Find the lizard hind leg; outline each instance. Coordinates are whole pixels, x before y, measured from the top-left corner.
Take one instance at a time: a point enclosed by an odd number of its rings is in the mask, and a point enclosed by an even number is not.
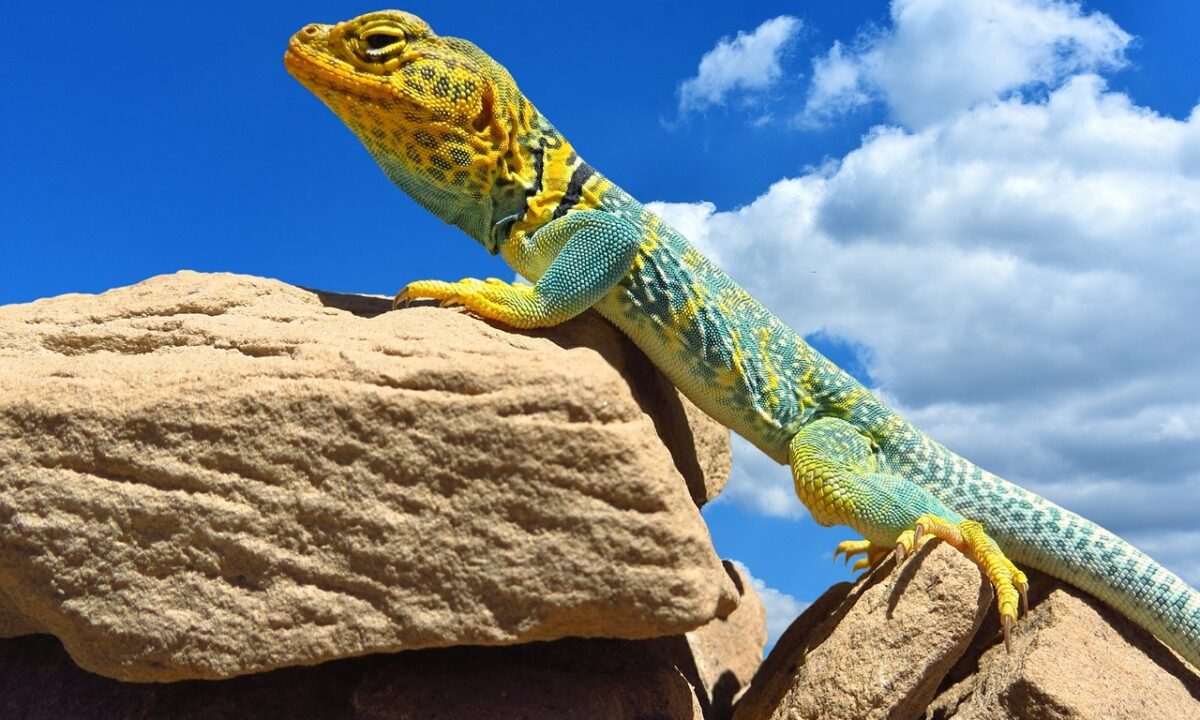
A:
[[[964,518],[919,485],[891,471],[871,443],[854,425],[836,418],[821,418],[804,427],[790,442],[789,457],[797,494],[820,525],[846,524],[861,533],[866,540],[841,543],[834,554],[868,555],[854,567],[874,567],[872,550],[894,548],[898,562],[934,537],[947,542],[978,564],[995,589],[1005,641],[1017,617],[1018,601],[1024,601],[1028,584],[1024,574],[1012,564],[979,522]],[[875,553],[874,560],[881,561],[884,556]]]

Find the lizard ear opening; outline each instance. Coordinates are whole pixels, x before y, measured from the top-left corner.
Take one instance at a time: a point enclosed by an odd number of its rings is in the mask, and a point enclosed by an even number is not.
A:
[[[494,115],[494,99],[490,90],[485,90],[480,96],[481,108],[479,113],[472,122],[472,127],[478,132],[482,133],[488,129],[492,122]]]

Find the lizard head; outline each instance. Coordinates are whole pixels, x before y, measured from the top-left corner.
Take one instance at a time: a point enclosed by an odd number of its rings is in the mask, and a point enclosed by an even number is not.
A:
[[[309,24],[293,36],[283,59],[287,70],[320,99],[356,134],[390,179],[426,208],[488,245],[497,185],[509,185],[517,134],[533,111],[506,70],[467,40],[437,36],[425,21],[401,11],[379,11],[333,25]]]

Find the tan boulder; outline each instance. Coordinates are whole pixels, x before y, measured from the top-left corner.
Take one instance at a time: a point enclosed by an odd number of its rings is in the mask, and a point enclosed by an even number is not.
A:
[[[1040,573],[1030,572],[1032,608],[1013,633],[1010,652],[994,642],[995,618],[990,616],[970,649],[949,674],[948,680],[928,711],[928,717],[963,720],[981,720],[993,718],[1036,719],[1051,717],[1063,720],[1171,720],[1200,717],[1200,675],[1148,633],[1107,606],[1076,589]]]
[[[743,596],[736,611],[685,635],[644,641],[565,641],[508,648],[459,648],[398,654],[369,675],[355,694],[355,707],[369,720],[524,718],[540,720],[627,720],[693,718],[700,720],[729,720],[734,698],[755,674],[766,639],[766,620],[762,602],[741,573],[730,563],[725,564]]]
[[[288,668],[218,681],[185,681],[164,685],[119,682],[81,671],[68,657],[58,641],[46,635],[0,640],[0,716],[29,720],[96,720],[112,718],[169,718],[180,720],[312,718],[343,720],[526,718],[533,720],[639,720],[726,720],[731,712],[728,701],[753,674],[766,637],[762,603],[739,575],[739,590],[745,593],[733,614],[682,636],[643,640],[570,639],[505,647],[463,647],[420,650],[331,661],[318,666]]]
[[[664,639],[663,643],[674,665],[695,689],[706,720],[731,718],[734,703],[750,684],[763,660],[762,654],[767,640],[766,611],[762,600],[753,589],[749,577],[734,563],[725,560],[725,568],[733,579],[741,596],[737,609],[727,617],[716,619],[700,628],[675,638]]]
[[[991,605],[992,590],[975,565],[950,547],[931,542],[895,571],[891,559],[858,584],[840,583],[815,602],[781,637],[734,711],[734,720],[797,720],[807,718],[860,720],[918,718],[934,695],[943,677],[963,654]]]
[[[219,681],[194,680],[163,684],[127,683],[92,675],[76,667],[53,637],[30,636],[0,641],[0,713],[24,720],[109,720],[113,718],[170,718],[174,720],[283,720],[429,720],[478,720],[482,718],[528,718],[532,720],[636,720],[650,717],[665,720],[704,720],[699,699],[686,679],[666,658],[659,640],[568,639],[506,647],[458,647],[421,650],[336,660],[317,666],[287,668]]]
[[[692,497],[712,497],[728,467],[727,433],[689,409],[631,345],[592,314],[547,332],[513,333],[455,311],[421,307],[386,313],[387,300],[318,293],[259,278],[183,272],[94,296],[72,295],[0,309],[0,633],[53,632],[82,667],[114,678],[149,681],[223,677],[380,651],[467,644],[508,644],[573,636],[640,638],[684,633],[734,609],[737,591],[716,557]]]

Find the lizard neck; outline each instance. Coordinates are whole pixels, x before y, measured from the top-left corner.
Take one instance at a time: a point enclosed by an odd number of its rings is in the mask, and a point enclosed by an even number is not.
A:
[[[513,145],[505,157],[507,163],[506,182],[498,182],[493,188],[492,196],[496,210],[492,227],[493,252],[518,245],[547,223],[573,209],[585,207],[582,188],[595,171],[579,158],[573,147],[551,123],[533,109],[526,100],[520,108],[527,108],[531,115],[518,125],[526,131],[515,136]],[[528,276],[529,268],[517,268]]]

